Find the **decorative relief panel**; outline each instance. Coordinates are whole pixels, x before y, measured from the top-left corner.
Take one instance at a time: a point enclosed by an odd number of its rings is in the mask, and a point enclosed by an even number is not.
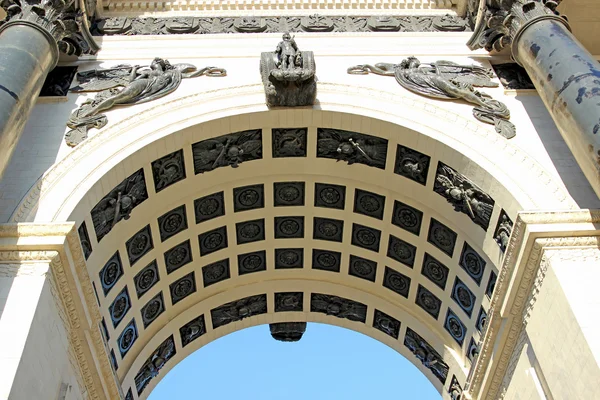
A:
[[[416,251],[416,247],[392,235],[391,234],[389,238],[387,256],[413,269],[415,259]]]
[[[150,225],[147,225],[131,237],[126,243],[126,246],[128,254],[129,261],[131,266],[132,266],[147,253],[154,248],[150,229]]]
[[[396,200],[394,202],[394,206],[392,218],[392,224],[418,236],[419,236],[423,218],[423,212],[415,208]]]
[[[420,360],[424,367],[428,368],[442,384],[445,384],[449,368],[440,355],[428,342],[415,332],[409,328],[407,328],[404,343],[407,348]]]
[[[142,269],[139,273],[134,276],[134,282],[138,299],[149,290],[158,282],[160,278],[157,264],[156,260],[154,260]]]
[[[318,32],[451,32],[471,31],[466,18],[453,15],[417,16],[408,15],[396,16],[383,15],[377,16],[329,16],[315,14],[307,16],[264,16],[226,17],[169,17],[163,18],[141,17],[113,17],[96,19],[91,29],[93,35],[113,35],[117,34],[138,35],[197,34],[253,33]]]
[[[143,323],[145,328],[151,324],[159,315],[165,311],[165,307],[162,292],[160,292],[155,296],[147,303],[141,309],[141,314]]]
[[[123,319],[126,314],[131,307],[131,301],[128,292],[127,287],[124,287],[122,291],[118,294],[113,302],[109,307],[109,312],[114,328],[116,328]]]
[[[214,218],[225,215],[224,198],[224,192],[219,192],[194,200],[195,220],[196,224],[213,219]]]
[[[133,400],[133,394],[131,388],[129,388],[125,397],[125,400]]]
[[[491,271],[489,281],[488,279],[488,284],[486,288],[486,297],[491,298],[494,291],[497,279],[497,274],[493,271]]]
[[[501,251],[505,251],[509,241],[513,226],[513,222],[508,216],[504,209],[502,209],[500,214],[496,228],[494,232],[494,238],[496,242],[500,247]]]
[[[315,199],[314,206],[317,207],[333,208],[343,210],[345,205],[345,198],[346,190],[345,186],[336,185],[330,184],[319,183],[315,183]]]
[[[216,329],[227,324],[253,316],[267,313],[267,299],[266,294],[261,294],[244,298],[224,304],[212,310],[211,311],[211,316],[213,329]]]
[[[345,161],[350,165],[356,163],[374,167],[381,169],[385,169],[387,154],[388,141],[378,137],[352,132],[327,128],[318,128],[317,133],[317,157],[334,159],[338,161]]]
[[[385,206],[385,196],[358,189],[355,190],[355,195],[354,212],[372,217],[381,220],[383,219],[383,214]]]
[[[452,378],[448,391],[451,400],[460,400],[461,397],[463,393],[463,390],[458,381],[458,380],[454,374]]]
[[[304,238],[304,216],[299,216],[295,217],[274,217],[275,229],[275,239],[296,238]]]
[[[352,224],[352,238],[351,243],[356,246],[376,252],[378,252],[380,245],[381,233],[379,230],[365,226],[357,224]]]
[[[373,323],[373,327],[396,339],[398,339],[401,322],[396,319],[392,317],[387,314],[375,309]]]
[[[442,301],[438,298],[431,292],[423,286],[419,284],[415,301],[417,305],[418,305],[435,319],[438,319]]]
[[[434,191],[444,197],[449,203],[453,205],[455,211],[464,213],[475,223],[487,231],[489,225],[495,202],[492,198],[469,179],[443,163],[439,161],[434,186]]]
[[[202,267],[203,284],[205,288],[206,287],[230,278],[230,263],[229,259],[224,259]]]
[[[417,151],[401,145],[397,146],[396,158],[394,168],[394,173],[405,177],[425,186],[430,163],[430,157]]]
[[[449,269],[440,262],[433,257],[427,253],[425,253],[422,269],[421,273],[443,290],[445,289],[445,287],[449,271]]]
[[[184,230],[188,228],[186,210],[185,205],[181,205],[158,218],[158,226],[159,226],[161,242],[163,242],[169,238]]]
[[[274,185],[274,198],[273,202],[275,207],[286,206],[305,206],[305,182],[276,182]]]
[[[264,251],[260,251],[238,255],[238,272],[240,276],[245,274],[257,272],[266,270],[266,252]]]
[[[91,211],[91,215],[98,242],[100,242],[104,236],[110,232],[117,222],[123,219],[128,219],[132,210],[148,198],[143,169],[140,169],[124,180],[112,190],[101,200],[94,207]]]
[[[448,309],[445,322],[444,327],[450,334],[455,341],[462,347],[467,331],[466,327],[454,312],[449,308]]]
[[[251,130],[234,133],[210,139],[205,140],[192,144],[192,148],[195,174],[211,171],[217,168],[229,166],[237,168],[239,164],[244,162],[258,159],[262,159],[262,129]]]
[[[478,315],[475,327],[481,333],[483,333],[485,329],[485,325],[487,321],[487,312],[483,309],[485,308],[481,307]]]
[[[234,211],[237,212],[261,208],[264,208],[264,184],[259,184],[257,185],[253,185],[235,188],[233,189],[234,203]]]
[[[131,348],[138,337],[138,333],[134,318],[132,319],[124,329],[120,336],[118,337],[117,342],[118,347],[122,358],[123,359],[127,353]]]
[[[365,323],[366,321],[367,306],[364,304],[340,297],[330,295],[315,293],[311,293],[311,312],[316,312],[337,317],[359,322]]]
[[[343,238],[343,227],[344,221],[335,219],[324,218],[314,217],[313,228],[313,239],[317,239],[329,241],[342,242]]]
[[[92,246],[89,237],[85,221],[78,227],[78,232],[83,253],[86,260],[88,259],[92,252]]]
[[[156,160],[151,163],[156,194],[164,189],[186,178],[186,175],[184,161],[183,149],[181,149]]]
[[[140,396],[150,381],[158,375],[160,371],[165,365],[176,353],[175,343],[172,335],[164,341],[152,354],[146,361],[135,376],[136,389],[139,397]]]
[[[228,229],[224,226],[201,234],[198,236],[201,256],[204,256],[225,248],[228,246],[227,230]]]
[[[460,257],[459,264],[476,283],[480,285],[485,269],[486,261],[465,241],[462,252]]]
[[[312,269],[324,270],[334,272],[340,272],[341,254],[340,252],[325,250],[313,249],[312,265]]]
[[[206,333],[206,327],[205,322],[204,315],[200,315],[200,316],[192,320],[179,329],[182,345],[184,347],[199,337]]]
[[[99,276],[103,291],[104,295],[106,296],[110,290],[114,287],[117,282],[123,275],[123,269],[121,260],[118,250],[108,261],[105,265],[100,271]]]
[[[397,293],[406,298],[408,298],[410,288],[411,280],[409,277],[402,274],[386,266],[385,271],[383,282],[383,286]]]
[[[349,275],[374,282],[376,277],[377,263],[373,261],[356,256],[350,254],[349,269]]]
[[[255,220],[247,221],[244,222],[236,223],[236,236],[238,245],[248,243],[265,240],[265,234],[264,219],[259,219]]]
[[[169,286],[172,302],[173,305],[195,292],[196,292],[196,284],[193,270],[192,272],[181,278],[173,283]]]
[[[101,324],[103,336],[107,343],[110,338],[110,337],[104,316],[101,321]]]
[[[452,258],[457,238],[457,234],[452,230],[445,225],[433,218],[431,218],[431,221],[428,234],[428,242],[435,246],[450,257]]]
[[[452,298],[469,317],[471,318],[474,307],[476,301],[476,297],[468,287],[456,276],[451,296]]]
[[[115,354],[114,349],[111,349],[110,354],[110,358],[111,364],[115,372],[118,370],[118,364],[116,359],[116,355]]]
[[[164,257],[167,274],[169,274],[189,263],[192,262],[192,254],[190,241],[189,239],[168,250],[164,253]]]
[[[273,158],[290,157],[306,157],[307,153],[307,128],[281,128],[281,129],[272,129],[272,152]]]
[[[275,293],[275,312],[292,312],[296,311],[300,312],[303,311],[303,292],[285,292],[281,293]]]
[[[275,249],[275,269],[290,269],[303,268],[303,264],[304,248],[287,248],[285,249]]]
[[[476,341],[471,337],[466,353],[467,358],[472,362],[479,352],[479,349]]]

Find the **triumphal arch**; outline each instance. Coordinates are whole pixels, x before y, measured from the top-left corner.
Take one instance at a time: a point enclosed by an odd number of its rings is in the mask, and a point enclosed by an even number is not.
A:
[[[145,399],[165,374],[193,351],[227,333],[267,323],[274,339],[300,341],[308,321],[343,326],[381,341],[411,361],[447,399],[600,399],[599,251],[600,198],[600,63],[600,5],[594,0],[174,0],[78,0],[64,1],[4,0],[0,26],[0,339],[0,399]]]

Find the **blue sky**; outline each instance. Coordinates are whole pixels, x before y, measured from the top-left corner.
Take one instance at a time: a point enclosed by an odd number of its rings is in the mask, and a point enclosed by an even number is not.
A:
[[[301,341],[296,343],[282,343],[271,338],[268,325],[257,326],[233,333],[208,344],[186,358],[168,373],[149,396],[149,400],[198,399],[227,400],[289,400],[384,399],[439,400],[440,396],[423,374],[400,354],[383,344],[360,333],[329,325],[310,323]]]

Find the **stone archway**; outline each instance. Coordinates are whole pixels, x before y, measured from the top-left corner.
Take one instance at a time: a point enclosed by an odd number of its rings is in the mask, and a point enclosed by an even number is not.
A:
[[[550,176],[543,192],[514,181],[497,160],[518,150],[503,142],[500,151],[489,146],[499,140],[479,126],[471,126],[457,117],[452,124],[435,111],[417,133],[415,121],[403,125],[389,121],[401,118],[390,114],[396,104],[372,98],[369,107],[379,106],[381,120],[356,113],[361,107],[335,104],[337,91],[321,93],[322,105],[332,110],[291,110],[261,111],[249,105],[241,115],[235,107],[228,107],[226,117],[218,102],[234,94],[221,92],[212,112],[181,119],[182,110],[192,110],[194,98],[179,99],[148,110],[99,134],[54,167],[26,198],[14,216],[14,221],[76,220],[90,279],[96,290],[108,356],[115,361],[117,377],[125,394],[132,388],[132,398],[143,398],[174,363],[208,340],[251,324],[292,321],[319,321],[346,326],[382,341],[408,357],[445,396],[454,376],[461,385],[465,381],[474,345],[479,338],[502,253],[493,237],[503,212],[511,219],[523,208],[572,207],[570,200]],[[203,171],[193,162],[196,143],[249,130],[261,144],[261,157],[242,161],[238,168],[224,167]],[[494,200],[487,224],[456,210],[443,194],[433,190],[440,167],[446,165],[491,196]],[[317,155],[319,135],[329,130],[346,130],[357,140],[367,134],[381,146],[385,141],[385,159],[378,165],[358,162],[352,165]],[[106,232],[97,213],[110,208],[99,205],[141,181],[145,194],[135,200],[128,219],[118,219]],[[236,300],[265,295],[265,312],[215,327],[212,312]],[[138,395],[134,378],[148,368],[146,362],[171,336],[176,356]],[[337,318],[312,308],[315,294],[365,305],[359,321]],[[304,128],[304,154],[282,155],[276,137],[280,129],[286,134]],[[277,312],[275,293],[302,293],[302,310]],[[206,332],[188,346],[183,346],[181,328],[203,315]],[[397,167],[405,154],[428,160],[419,178]],[[526,157],[511,167],[524,176],[545,172]],[[303,262],[288,268],[278,266],[278,249],[303,258]],[[421,363],[416,354],[429,363],[438,355],[449,368],[445,378],[436,377],[434,364]],[[140,290],[139,277],[154,269],[160,278],[148,288]],[[394,329],[386,333],[377,327],[377,316],[386,318]],[[135,323],[135,338],[123,352],[121,343]],[[175,289],[187,281],[194,290],[181,297]],[[460,133],[473,139],[472,146],[459,143],[452,137]],[[328,270],[316,260],[323,254],[334,261]],[[427,343],[420,349],[410,348],[409,328],[417,342]],[[222,242],[211,249],[205,245],[213,240],[219,234]],[[225,270],[225,275],[212,278],[209,269]],[[394,288],[393,281],[406,282],[409,290]],[[149,308],[160,311],[150,319],[142,316]],[[244,267],[244,259],[253,258],[256,269]],[[173,165],[173,174],[162,178],[158,172],[167,170]],[[167,112],[177,105],[180,113]],[[355,99],[346,93],[348,105]],[[299,193],[301,201],[289,193]],[[443,131],[432,128],[443,124]],[[405,222],[400,216],[411,215]]]

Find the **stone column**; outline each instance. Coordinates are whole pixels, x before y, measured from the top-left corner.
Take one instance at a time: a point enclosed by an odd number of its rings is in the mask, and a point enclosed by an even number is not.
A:
[[[583,47],[571,33],[567,21],[558,14],[556,7],[560,1],[518,0],[501,2],[494,0],[480,0],[479,9],[471,11],[478,13],[474,33],[468,44],[471,49],[485,48],[489,51],[499,51],[510,46],[513,58],[526,69],[558,128],[595,192],[600,196],[600,64]]]
[[[46,76],[58,63],[59,51],[71,55],[79,55],[85,52],[94,52],[97,48],[87,30],[87,20],[81,12],[76,12],[73,3],[42,1],[38,4],[31,4],[26,1],[7,0],[2,3],[7,15],[4,21],[0,21],[0,179],[9,161],[38,96]]]

